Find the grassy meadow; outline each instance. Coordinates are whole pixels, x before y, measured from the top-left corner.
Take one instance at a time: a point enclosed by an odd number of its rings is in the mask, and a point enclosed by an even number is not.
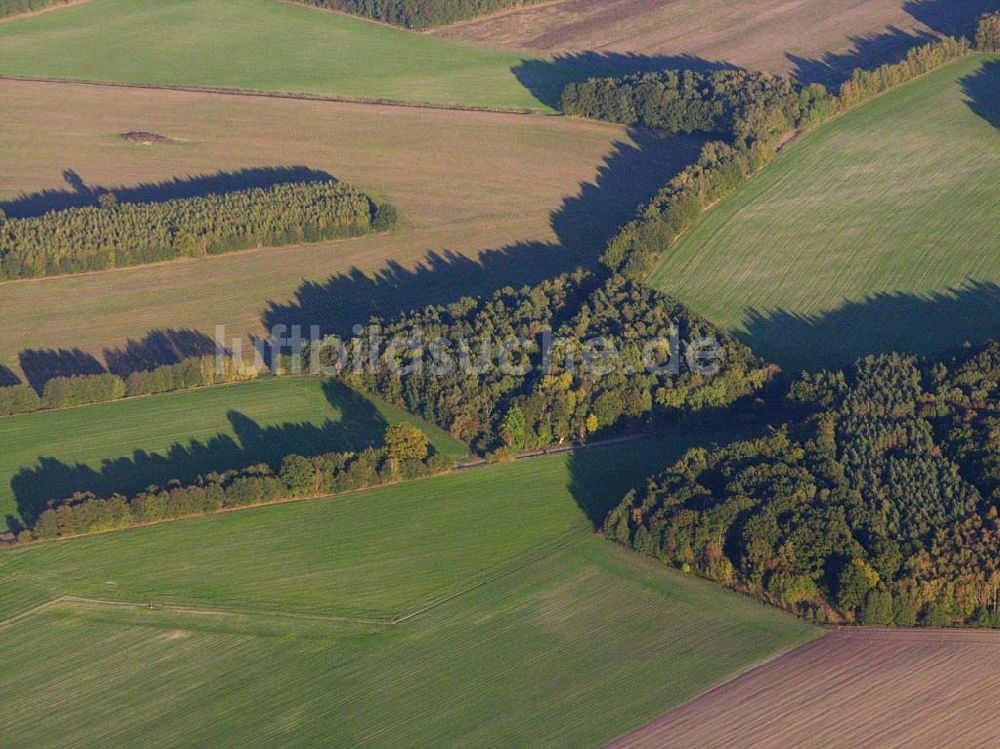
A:
[[[7,742],[56,746],[239,746],[264,740],[284,746],[599,746],[753,663],[818,635],[820,631],[775,610],[594,538],[588,515],[604,510],[648,472],[672,460],[689,437],[513,463],[332,499],[273,506],[0,552],[1,634],[20,666],[0,672],[0,686],[8,696],[0,707]],[[77,596],[33,611],[29,608],[61,596]]]
[[[425,430],[436,450],[450,455],[463,456],[466,448],[439,430],[384,403],[372,401],[343,386],[312,379],[272,378],[260,381],[132,399],[72,409],[0,418],[0,517],[7,517],[7,526],[42,509],[48,500],[65,498],[78,490],[89,490],[101,495],[138,492],[151,484],[162,485],[170,479],[189,481],[205,473],[267,462],[276,466],[286,454],[316,454],[380,444],[386,425],[410,421]]]
[[[433,38],[350,17],[274,0],[89,0],[82,4],[0,24],[0,74],[120,83],[214,87],[466,106],[546,109],[518,80],[511,70],[521,62],[522,56]]]
[[[746,187],[714,208],[656,267],[652,281],[657,287],[674,294],[716,322],[736,330],[760,354],[790,369],[842,364],[869,352],[892,349],[932,352],[995,335],[1000,323],[1000,199],[1000,62],[975,55],[904,86],[839,118],[795,143]]]

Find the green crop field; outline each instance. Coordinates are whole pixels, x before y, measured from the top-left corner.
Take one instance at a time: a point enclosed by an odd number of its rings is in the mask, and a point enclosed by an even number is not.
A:
[[[0,517],[6,516],[8,526],[38,510],[50,499],[62,499],[84,488],[105,495],[114,491],[134,493],[154,483],[161,485],[171,479],[190,481],[203,473],[263,463],[279,463],[285,454],[315,454],[379,444],[386,425],[407,420],[422,426],[437,450],[450,455],[463,455],[465,447],[439,430],[382,403],[375,403],[347,388],[311,379],[271,378],[250,383],[153,396],[72,409],[0,418]]]
[[[18,667],[0,670],[0,722],[10,745],[87,746],[236,746],[265,742],[283,746],[599,746],[751,664],[818,635],[819,631],[785,614],[594,538],[589,517],[599,514],[649,471],[673,459],[691,437],[518,462],[333,499],[278,505],[0,552],[0,635]]]
[[[858,355],[889,349],[929,352],[983,339],[1000,331],[1000,187],[1000,62],[976,55],[902,87],[811,133],[786,151],[749,185],[711,211],[654,270],[653,284],[685,300],[714,321],[740,332],[757,352],[790,369],[847,363]]]
[[[39,77],[56,77],[115,83],[201,86],[489,107],[546,108],[517,79],[512,70],[522,62],[522,56],[434,38],[341,15],[272,0],[90,0],[85,3],[0,25],[0,74]]]

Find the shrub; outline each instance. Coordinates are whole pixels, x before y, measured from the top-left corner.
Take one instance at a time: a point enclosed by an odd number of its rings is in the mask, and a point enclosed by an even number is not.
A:
[[[110,401],[124,397],[126,390],[125,382],[119,377],[111,374],[95,374],[53,378],[45,384],[42,397],[42,402],[45,408],[54,409]]]
[[[0,388],[0,415],[10,415],[31,412],[42,408],[42,401],[33,388],[25,384],[20,384]]]

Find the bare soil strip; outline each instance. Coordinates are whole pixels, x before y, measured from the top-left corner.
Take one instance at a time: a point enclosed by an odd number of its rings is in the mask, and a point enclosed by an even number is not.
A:
[[[615,749],[660,749],[664,747],[738,747],[749,749],[800,747],[893,749],[946,746],[951,749],[994,746],[1000,733],[1000,695],[996,688],[996,676],[1000,671],[1000,632],[970,630],[841,629],[748,672],[610,744]]]

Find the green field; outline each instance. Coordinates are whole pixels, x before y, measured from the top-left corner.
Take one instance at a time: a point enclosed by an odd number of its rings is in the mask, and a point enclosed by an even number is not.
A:
[[[672,460],[691,437],[512,463],[334,499],[279,505],[0,552],[0,635],[18,667],[0,670],[4,741],[15,746],[241,746],[266,742],[282,746],[598,746],[778,650],[809,640],[820,631],[775,610],[594,538],[588,514],[600,513],[646,473]],[[87,599],[61,601],[25,615],[30,607],[67,594]]]
[[[0,418],[0,517],[19,519],[34,512],[50,499],[62,499],[83,488],[105,496],[113,491],[135,493],[154,483],[161,485],[172,478],[188,481],[208,472],[265,463],[279,464],[284,454],[315,454],[379,444],[386,425],[410,420],[426,431],[436,449],[448,455],[464,455],[465,447],[439,430],[382,403],[373,402],[344,387],[311,379],[271,378],[255,382],[127,400],[67,410]]]
[[[545,108],[519,81],[511,71],[524,59],[519,55],[443,40],[316,9],[270,0],[90,0],[82,4],[0,25],[0,74],[120,83],[199,86],[490,107]]]
[[[900,88],[839,118],[795,143],[749,185],[711,211],[661,262],[653,274],[654,284],[689,303],[712,320],[740,332],[757,352],[789,369],[843,364],[862,354],[893,348],[929,352],[996,335],[1000,327],[1000,224],[1000,62],[974,56]]]

